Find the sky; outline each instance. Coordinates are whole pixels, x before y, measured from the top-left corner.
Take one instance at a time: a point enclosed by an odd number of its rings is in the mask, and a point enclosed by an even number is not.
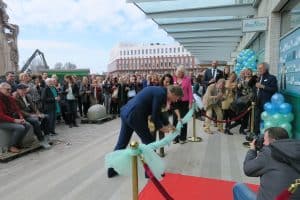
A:
[[[41,50],[44,54],[48,64],[52,69],[57,62],[71,62],[77,65],[78,68],[90,68],[92,73],[101,73],[107,71],[107,66],[109,58],[110,50],[121,42],[140,43],[174,43],[175,41],[170,37],[151,20],[146,17],[137,7],[130,3],[126,3],[126,0],[3,0],[8,6],[7,11],[10,17],[10,22],[19,25],[20,29],[18,40],[19,53],[20,55],[19,65],[22,66],[37,48]],[[193,0],[196,2],[205,5],[206,0]],[[233,1],[231,0],[219,0],[218,3],[225,1]],[[207,1],[211,3],[217,1]]]

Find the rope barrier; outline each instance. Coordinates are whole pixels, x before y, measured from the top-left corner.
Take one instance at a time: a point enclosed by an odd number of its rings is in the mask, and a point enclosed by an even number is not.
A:
[[[159,181],[157,179],[154,175],[150,168],[144,160],[141,155],[139,157],[142,163],[144,168],[147,175],[150,179],[154,185],[162,195],[163,195],[166,200],[174,200],[169,194]]]
[[[240,119],[246,115],[251,109],[251,106],[248,108],[239,115],[238,116],[231,119],[225,120],[218,120],[213,118],[206,115],[206,113],[204,113],[201,115],[215,122],[220,123],[228,123],[234,121],[236,121]]]

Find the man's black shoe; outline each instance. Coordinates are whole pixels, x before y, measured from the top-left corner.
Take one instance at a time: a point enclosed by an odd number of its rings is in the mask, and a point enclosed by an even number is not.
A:
[[[107,174],[108,176],[108,178],[110,178],[120,175],[112,168],[108,168]]]

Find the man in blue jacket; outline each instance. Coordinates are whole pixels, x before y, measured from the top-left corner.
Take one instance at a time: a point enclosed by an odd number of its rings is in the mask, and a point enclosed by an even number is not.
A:
[[[269,64],[265,62],[259,64],[258,67],[259,78],[257,83],[256,84],[256,109],[255,114],[254,129],[254,133],[258,136],[260,132],[260,128],[261,114],[264,110],[264,104],[271,101],[271,98],[274,93],[277,92],[278,88],[277,84],[277,80],[275,76],[270,74],[269,71]]]
[[[144,144],[148,144],[154,142],[155,138],[151,134],[148,127],[148,117],[151,116],[151,119],[155,126],[155,129],[166,133],[170,131],[172,127],[163,125],[163,120],[161,116],[161,110],[165,107],[171,103],[176,101],[183,96],[183,92],[180,86],[172,86],[172,85],[167,88],[151,86],[145,88],[140,92],[125,105],[121,109],[121,114],[120,114],[122,123],[118,141],[114,149],[115,150],[125,149],[129,143],[134,130],[138,135]],[[118,175],[116,171],[112,168],[108,168],[108,177],[110,178]]]

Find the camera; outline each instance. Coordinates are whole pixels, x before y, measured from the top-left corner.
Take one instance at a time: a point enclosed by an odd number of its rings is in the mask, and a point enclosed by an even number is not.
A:
[[[252,133],[251,133],[245,137],[246,140],[250,142],[253,142],[251,141],[255,140],[254,144],[255,146],[255,150],[259,151],[263,148],[264,144],[263,145],[264,141],[264,135],[256,135]]]

